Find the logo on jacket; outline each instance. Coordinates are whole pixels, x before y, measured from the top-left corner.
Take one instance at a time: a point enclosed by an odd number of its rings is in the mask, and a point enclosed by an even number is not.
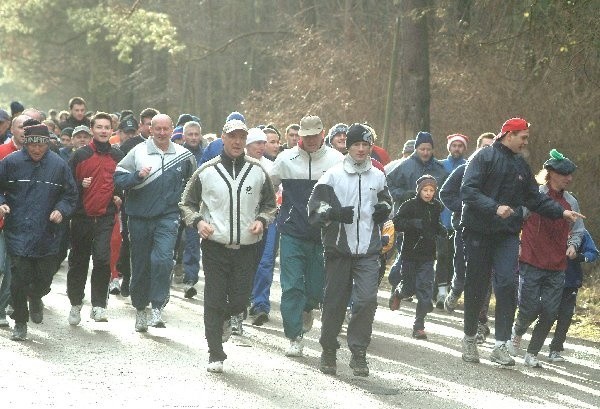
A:
[[[248,194],[252,194],[251,189],[252,191],[252,186],[247,186],[245,189],[246,193]]]
[[[182,170],[182,167],[180,166],[175,169],[179,172],[183,171]]]

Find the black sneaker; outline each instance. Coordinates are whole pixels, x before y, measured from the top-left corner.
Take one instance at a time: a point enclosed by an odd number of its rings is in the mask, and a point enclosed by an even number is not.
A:
[[[399,309],[401,301],[401,296],[397,289],[395,289],[391,292],[388,304],[389,308],[391,311],[395,311]]]
[[[422,340],[426,340],[427,339],[427,335],[424,329],[413,329],[412,337],[416,339]]]
[[[42,323],[43,319],[43,302],[38,298],[30,298],[29,301],[30,318],[32,322],[38,324]]]
[[[194,286],[194,284],[185,284],[184,289],[184,297],[189,299],[192,298],[197,295],[197,291]]]
[[[265,323],[269,321],[269,314],[263,311],[259,311],[258,313],[253,316],[252,325],[257,326],[261,326]]]
[[[320,363],[320,371],[325,374],[335,375],[337,370],[336,361],[336,349],[323,349],[321,356]]]
[[[349,365],[353,370],[354,376],[361,376],[365,377],[369,375],[369,370],[368,365],[366,359],[366,350],[361,349],[354,352],[352,352],[352,356]]]

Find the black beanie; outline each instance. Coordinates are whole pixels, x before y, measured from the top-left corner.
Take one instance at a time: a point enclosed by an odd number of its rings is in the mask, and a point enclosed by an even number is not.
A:
[[[24,107],[21,103],[17,101],[14,101],[10,103],[11,114],[13,117],[18,113],[19,113],[23,112],[25,108]]]
[[[347,131],[346,136],[346,149],[349,149],[354,143],[359,142],[366,142],[370,145],[373,145],[373,136],[370,130],[363,125],[358,123],[355,123],[350,126]]]
[[[415,150],[420,144],[425,143],[430,143],[432,147],[432,149],[434,145],[432,136],[429,132],[419,131],[415,139]]]
[[[550,158],[544,162],[544,168],[548,170],[552,170],[562,175],[569,175],[573,173],[576,169],[576,165],[562,154],[555,149],[550,150]]]
[[[33,125],[24,127],[24,144],[35,143],[49,143],[50,135],[49,130],[47,126],[43,124]]]

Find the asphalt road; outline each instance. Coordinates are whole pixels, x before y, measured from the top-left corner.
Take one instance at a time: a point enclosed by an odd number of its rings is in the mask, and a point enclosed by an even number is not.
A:
[[[182,285],[173,285],[170,302],[163,313],[167,328],[150,330],[141,334],[134,331],[135,312],[127,298],[112,295],[109,300],[109,323],[96,323],[89,318],[90,304],[83,305],[81,325],[70,327],[66,321],[70,307],[66,294],[65,272],[63,267],[55,278],[51,293],[45,297],[45,315],[43,324],[29,323],[29,339],[24,342],[10,341],[10,329],[0,329],[0,361],[4,370],[0,386],[0,407],[111,407],[306,408],[493,408],[600,408],[600,344],[569,338],[565,352],[568,362],[554,364],[542,359],[543,369],[525,368],[521,357],[514,368],[503,368],[486,360],[493,346],[490,338],[480,350],[483,359],[480,364],[468,364],[461,361],[462,316],[460,312],[451,315],[438,310],[431,314],[426,323],[429,339],[421,342],[410,338],[415,304],[403,304],[398,312],[387,309],[387,292],[381,291],[372,342],[367,354],[371,373],[367,378],[354,377],[348,363],[350,355],[345,344],[345,335],[341,334],[342,349],[338,354],[338,376],[322,375],[318,369],[320,321],[316,320],[312,331],[305,336],[305,358],[286,358],[283,353],[289,342],[284,338],[279,310],[280,288],[276,275],[271,297],[273,301],[270,321],[262,327],[253,327],[246,322],[244,336],[233,336],[225,346],[228,357],[223,375],[208,373],[205,368],[208,358],[203,325],[202,281],[198,284],[199,295],[190,301],[182,297]]]

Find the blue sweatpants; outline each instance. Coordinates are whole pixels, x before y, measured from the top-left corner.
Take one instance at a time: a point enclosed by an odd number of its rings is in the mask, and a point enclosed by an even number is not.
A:
[[[196,226],[186,226],[184,231],[185,237],[183,255],[183,259],[184,283],[194,285],[198,282],[201,255],[200,242],[200,238]]]
[[[153,308],[162,308],[168,303],[169,297],[171,273],[174,264],[173,257],[179,222],[178,213],[172,213],[154,218],[141,218],[129,217],[128,224],[130,237],[131,267],[131,276],[130,293],[132,305],[137,309],[142,311],[150,302]]]
[[[272,222],[268,227],[265,237],[264,249],[255,275],[252,293],[252,307],[253,313],[263,312],[270,313],[270,289],[272,284],[275,261],[278,248],[278,233],[276,223]]]

